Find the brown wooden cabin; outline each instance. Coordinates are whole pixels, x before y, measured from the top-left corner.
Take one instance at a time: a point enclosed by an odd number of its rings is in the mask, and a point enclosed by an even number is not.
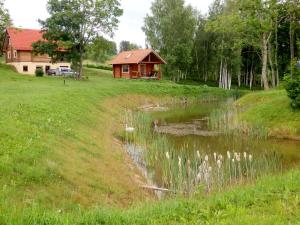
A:
[[[122,78],[137,79],[141,78],[148,79],[162,79],[162,74],[161,65],[166,63],[154,50],[150,49],[143,49],[139,50],[128,51],[122,52],[113,59],[110,63],[113,67],[113,74],[114,78]]]

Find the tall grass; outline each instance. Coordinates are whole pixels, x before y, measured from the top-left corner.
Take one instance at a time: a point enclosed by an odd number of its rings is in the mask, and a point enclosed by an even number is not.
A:
[[[199,190],[203,190],[208,193],[214,190],[222,190],[224,187],[252,181],[263,175],[273,173],[282,169],[282,161],[280,156],[275,153],[269,153],[267,152],[253,155],[249,152],[236,152],[229,150],[225,156],[217,152],[210,154],[199,149],[189,150],[189,146],[185,145],[180,150],[176,149],[164,135],[155,133],[152,127],[152,116],[141,112],[126,111],[124,114],[124,124],[129,124],[135,128],[135,132],[131,133],[125,133],[124,139],[125,143],[130,143],[135,146],[137,150],[143,149],[142,153],[136,161],[143,160],[144,168],[154,174],[151,178],[151,182],[161,187],[167,188],[174,194],[178,194],[187,196]]]
[[[242,136],[241,134],[245,135],[251,138],[264,139],[268,138],[269,132],[267,128],[257,123],[250,124],[242,121],[239,118],[240,113],[244,110],[234,105],[233,99],[229,99],[226,103],[221,105],[220,108],[214,110],[211,114],[209,118],[209,127],[214,130],[218,130],[222,132],[226,135]]]

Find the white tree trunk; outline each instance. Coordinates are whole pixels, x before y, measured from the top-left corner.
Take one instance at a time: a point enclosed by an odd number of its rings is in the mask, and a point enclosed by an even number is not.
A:
[[[262,80],[263,86],[265,90],[269,90],[269,86],[268,82],[267,73],[268,55],[268,40],[267,33],[265,33],[263,34],[262,43],[262,76]]]

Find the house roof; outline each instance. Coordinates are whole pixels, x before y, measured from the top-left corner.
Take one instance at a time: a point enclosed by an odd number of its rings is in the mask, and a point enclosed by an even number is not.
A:
[[[141,49],[139,50],[126,51],[119,53],[114,59],[109,62],[109,64],[115,65],[122,64],[137,64],[143,61],[146,57],[152,53],[158,57],[161,60],[162,64],[166,64],[166,63],[154,50],[150,49]]]
[[[14,49],[19,50],[27,51],[31,51],[33,49],[32,46],[33,43],[43,39],[43,34],[40,30],[26,29],[12,28],[8,28],[7,31],[8,37],[9,35],[10,42]]]

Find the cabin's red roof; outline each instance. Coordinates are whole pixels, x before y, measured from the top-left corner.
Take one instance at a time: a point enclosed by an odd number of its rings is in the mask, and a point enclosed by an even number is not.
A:
[[[30,51],[33,49],[32,46],[33,43],[43,39],[43,34],[40,30],[26,29],[12,28],[8,28],[7,31],[8,35],[10,39],[10,43],[12,44],[13,48],[17,50]]]
[[[109,64],[115,65],[124,64],[137,64],[143,61],[148,55],[152,53],[156,55],[161,61],[162,64],[166,64],[166,63],[154,50],[150,49],[141,49],[139,50],[126,51],[119,53],[114,59],[109,62]]]

